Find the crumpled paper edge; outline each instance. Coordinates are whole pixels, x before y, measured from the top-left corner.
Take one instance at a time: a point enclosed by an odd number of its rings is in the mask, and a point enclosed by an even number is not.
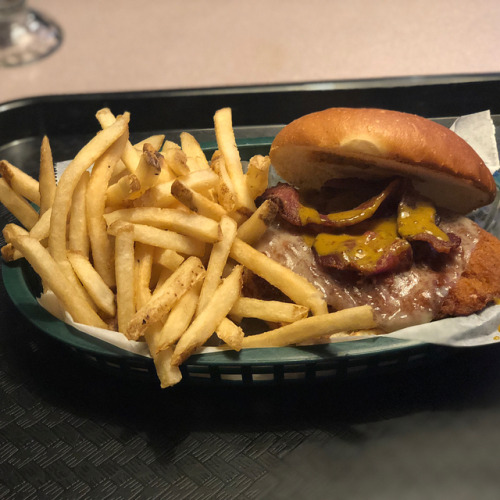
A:
[[[462,347],[470,347],[497,343],[500,339],[500,305],[492,305],[480,312],[464,317],[447,318],[429,323],[406,328],[381,336],[404,340],[410,340],[439,345]],[[72,318],[70,314],[65,311],[57,298],[52,292],[47,291],[38,299],[38,303],[54,316],[60,320],[82,332],[129,352],[146,357],[151,357],[146,342],[129,340],[121,333],[77,323]],[[358,336],[334,337],[330,343],[360,340],[377,337],[373,335],[367,336]],[[194,354],[199,354],[224,351],[231,349],[225,345],[220,347],[202,347],[196,350]],[[317,345],[315,341],[309,345]]]
[[[491,117],[490,109],[481,112],[460,116],[449,128],[465,140],[479,155],[493,175],[498,170],[500,162],[497,143],[487,139],[492,137],[495,138],[495,126]]]
[[[59,300],[50,290],[43,293],[37,300],[40,306],[44,308],[56,318],[70,326],[95,338],[132,353],[152,359],[146,342],[129,340],[122,333],[114,331],[91,326],[75,322],[72,317],[63,307]],[[221,347],[202,347],[195,350],[193,354],[198,354],[214,352],[218,352],[231,349],[222,345]]]
[[[384,337],[389,337],[408,340],[416,340],[427,343],[461,347],[467,347],[492,344],[497,343],[500,339],[500,305],[492,305],[480,312],[472,314],[468,316],[460,317],[447,318],[421,325],[405,328],[389,334],[385,334]]]

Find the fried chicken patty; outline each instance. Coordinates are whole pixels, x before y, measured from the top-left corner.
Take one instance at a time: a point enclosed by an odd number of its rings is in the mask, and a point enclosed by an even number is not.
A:
[[[499,298],[500,284],[500,240],[483,229],[479,229],[479,239],[471,254],[464,271],[454,287],[450,290],[443,303],[438,316],[440,318],[451,316],[467,315],[480,310],[497,298]]]
[[[481,310],[500,295],[500,241],[466,217],[452,216],[442,221],[442,226],[460,236],[461,245],[453,254],[433,263],[417,262],[410,269],[395,273],[386,273],[371,277],[355,277],[351,274],[331,270],[320,265],[311,249],[304,241],[301,235],[280,225],[269,228],[256,247],[275,260],[303,276],[322,290],[331,309],[336,310],[367,304],[372,306],[379,326],[387,332],[451,316],[467,315]],[[280,292],[259,278],[250,274],[246,276],[244,293],[253,296],[285,300]]]

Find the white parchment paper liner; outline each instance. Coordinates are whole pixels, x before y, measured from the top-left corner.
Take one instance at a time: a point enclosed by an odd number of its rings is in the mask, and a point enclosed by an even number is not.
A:
[[[493,305],[478,313],[465,317],[449,318],[403,329],[383,336],[407,340],[412,340],[435,344],[451,346],[475,346],[491,344],[500,341],[500,305]],[[459,117],[450,128],[470,144],[479,154],[492,173],[498,172],[499,166],[499,159],[494,125],[489,110]],[[75,323],[71,317],[62,307],[58,300],[51,291],[42,295],[38,300],[41,305],[59,319],[79,330],[122,349],[140,355],[150,357],[146,343],[128,340],[123,334],[116,332]],[[204,347],[197,350],[196,354],[227,350],[227,347]],[[62,162],[55,165],[58,178],[70,162]],[[356,336],[358,337],[345,337],[344,340],[354,341],[372,337]],[[336,342],[343,341],[342,337],[336,337],[331,341]]]
[[[453,123],[450,129],[463,138],[477,152],[493,174],[498,170],[500,164],[497,143],[495,136],[495,127],[489,110],[471,114],[460,117]]]
[[[146,343],[141,341],[133,341],[126,338],[122,333],[90,326],[75,322],[69,313],[65,311],[60,302],[53,292],[49,291],[44,293],[37,300],[40,305],[60,320],[82,332],[86,333],[91,336],[132,353],[147,357],[151,357]],[[227,347],[202,347],[195,351],[195,354],[213,352],[230,349]]]

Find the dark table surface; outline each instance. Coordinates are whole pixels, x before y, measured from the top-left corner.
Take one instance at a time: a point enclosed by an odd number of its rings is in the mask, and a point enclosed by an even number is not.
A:
[[[500,345],[466,349],[448,349],[418,365],[358,377],[349,380],[293,381],[277,385],[233,386],[182,384],[162,391],[156,382],[123,378],[89,363],[85,358],[33,327],[16,309],[0,283],[0,498],[114,498],[258,499],[262,498],[437,499],[497,499],[500,495]]]
[[[214,387],[181,385],[162,391],[155,382],[132,382],[98,370],[64,347],[37,331],[13,308],[2,289],[0,357],[0,498],[168,498],[223,498],[381,498],[497,498],[500,487],[498,468],[500,440],[500,346],[453,351],[443,360],[417,368],[338,384],[333,380],[310,384],[303,382],[267,387]]]

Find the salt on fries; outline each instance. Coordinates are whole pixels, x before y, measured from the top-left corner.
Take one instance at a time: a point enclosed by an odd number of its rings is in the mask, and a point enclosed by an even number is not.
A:
[[[0,162],[0,200],[18,220],[20,225],[8,224],[3,231],[6,243],[2,249],[2,257],[8,261],[24,257],[39,275],[45,290],[51,290],[76,322],[117,331],[131,340],[147,342],[162,388],[174,385],[182,379],[180,365],[208,341],[236,351],[250,347],[282,346],[312,341],[333,334],[374,328],[373,314],[369,306],[329,313],[322,293],[305,279],[274,261],[253,247],[276,216],[278,206],[270,200],[257,207],[254,200],[268,187],[269,157],[259,155],[250,159],[247,171],[243,169],[233,130],[231,109],[225,108],[215,112],[214,123],[218,149],[209,160],[194,136],[184,131],[180,136],[180,146],[157,134],[133,145],[129,139],[129,113],[115,117],[108,108],[99,110],[96,115],[102,129],[75,156],[57,182],[49,140],[45,136],[41,144],[39,181],[6,161]],[[261,277],[286,295],[291,302],[265,301],[243,296],[242,285],[245,268]],[[244,318],[258,318],[271,328],[263,334],[247,335],[239,323]]]

